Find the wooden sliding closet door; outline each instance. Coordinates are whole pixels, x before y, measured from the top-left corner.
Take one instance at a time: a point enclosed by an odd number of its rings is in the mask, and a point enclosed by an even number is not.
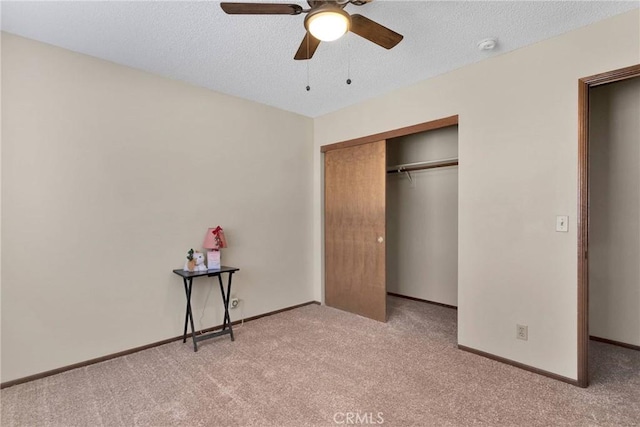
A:
[[[386,321],[385,223],[386,187],[386,140],[325,152],[325,301],[327,305],[380,321]]]

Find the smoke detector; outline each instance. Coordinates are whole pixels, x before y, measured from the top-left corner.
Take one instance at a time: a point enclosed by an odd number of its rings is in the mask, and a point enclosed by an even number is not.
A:
[[[486,38],[488,39],[481,40],[477,45],[479,50],[483,51],[487,51],[492,50],[496,47],[497,43],[497,39],[493,38]]]

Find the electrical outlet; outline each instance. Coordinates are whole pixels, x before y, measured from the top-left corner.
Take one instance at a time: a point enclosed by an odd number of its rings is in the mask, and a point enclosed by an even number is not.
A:
[[[528,339],[528,326],[524,325],[515,325],[517,326],[516,337],[518,339],[527,341]]]
[[[231,297],[230,304],[230,308],[233,309],[238,307],[240,301],[239,298],[234,298],[236,297],[232,298]]]

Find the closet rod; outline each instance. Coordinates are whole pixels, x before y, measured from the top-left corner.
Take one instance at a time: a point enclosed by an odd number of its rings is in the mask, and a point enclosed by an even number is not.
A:
[[[387,173],[398,173],[415,171],[420,170],[428,169],[458,165],[458,158],[452,158],[450,159],[445,159],[434,161],[421,162],[398,165],[387,168]]]

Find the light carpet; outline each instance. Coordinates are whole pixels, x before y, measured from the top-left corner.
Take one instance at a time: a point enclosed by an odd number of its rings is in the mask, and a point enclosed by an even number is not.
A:
[[[190,343],[177,342],[2,390],[1,395],[1,426],[332,426],[352,423],[397,426],[457,426],[480,425],[507,426],[631,426],[640,424],[640,352],[595,342],[591,343],[591,387],[582,389],[456,349],[456,310],[398,298],[388,298],[388,323],[380,323],[334,309],[312,305],[256,320],[235,329],[236,341],[232,343],[227,336],[202,342],[196,354]]]

